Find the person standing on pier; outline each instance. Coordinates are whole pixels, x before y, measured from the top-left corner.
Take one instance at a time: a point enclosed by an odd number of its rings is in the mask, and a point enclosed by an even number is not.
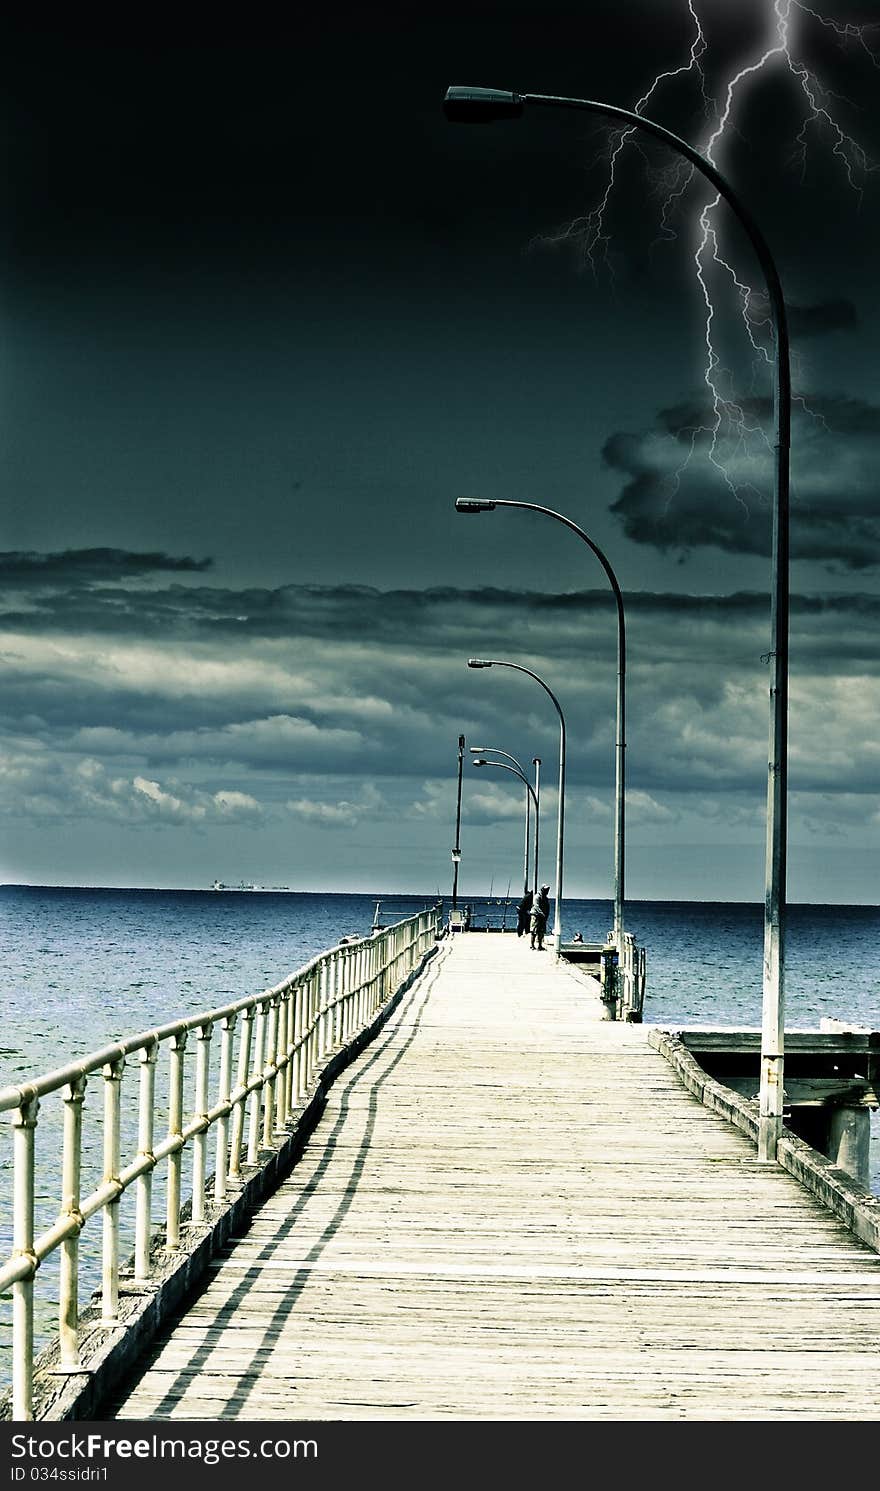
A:
[[[517,936],[520,937],[530,930],[530,919],[533,902],[533,891],[527,889],[517,908],[518,919],[517,928]]]
[[[544,939],[549,913],[549,886],[544,885],[540,890],[532,906],[530,922],[531,940],[531,948],[544,951]]]

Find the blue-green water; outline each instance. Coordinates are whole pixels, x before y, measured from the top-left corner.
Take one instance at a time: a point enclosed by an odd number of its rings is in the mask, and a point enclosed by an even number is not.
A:
[[[370,931],[376,896],[287,893],[96,890],[0,886],[0,1086],[18,1082],[103,1046],[110,1039],[263,990],[348,934]],[[645,1021],[688,1025],[760,1025],[763,910],[757,905],[639,901],[628,908],[628,926],[649,952]],[[811,1027],[828,1015],[880,1029],[880,907],[793,906],[788,914],[787,1025]],[[55,1220],[59,1202],[60,1099],[52,1096],[43,1103],[38,1129],[37,1230]],[[565,936],[579,929],[587,942],[604,937],[611,923],[611,902],[566,902]],[[0,1258],[7,1257],[11,1243],[11,1132],[8,1117],[0,1126]],[[100,1081],[88,1093],[83,1194],[100,1174]],[[41,1337],[50,1332],[57,1266],[49,1259],[38,1274]],[[382,918],[386,924],[430,904],[434,897],[382,897]],[[84,1299],[97,1280],[96,1222],[83,1234]],[[473,901],[476,924],[515,923],[515,912]],[[880,1194],[880,1144],[875,1122],[872,1186]],[[128,1082],[124,1123],[132,1131],[136,1082]],[[0,1359],[8,1342],[8,1305],[0,1306]],[[131,1195],[123,1199],[123,1231],[131,1234]]]

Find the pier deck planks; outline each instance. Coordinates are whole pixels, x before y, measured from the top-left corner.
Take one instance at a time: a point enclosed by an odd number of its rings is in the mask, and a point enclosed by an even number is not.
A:
[[[780,1168],[758,1165],[749,1141],[689,1095],[639,1027],[603,1022],[589,984],[509,935],[468,934],[447,941],[376,1041],[337,1081],[301,1164],[214,1266],[207,1286],[158,1344],[142,1376],[115,1407],[117,1417],[263,1420],[418,1419],[880,1419],[880,1257],[865,1247]]]

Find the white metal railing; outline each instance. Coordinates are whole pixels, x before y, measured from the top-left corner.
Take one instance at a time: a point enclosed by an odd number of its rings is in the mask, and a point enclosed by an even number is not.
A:
[[[153,1170],[166,1159],[165,1249],[180,1250],[182,1219],[182,1154],[192,1145],[191,1223],[204,1223],[207,1213],[208,1130],[215,1130],[213,1200],[221,1204],[245,1165],[254,1166],[315,1082],[325,1057],[351,1040],[403,982],[437,937],[440,911],[435,906],[371,936],[325,951],[273,988],[224,1007],[192,1015],[120,1041],[29,1082],[0,1090],[0,1113],[12,1112],[14,1173],[12,1252],[0,1269],[0,1293],[13,1288],[12,1418],[32,1419],[34,1360],[34,1279],[42,1260],[60,1249],[58,1323],[61,1371],[80,1369],[77,1329],[79,1310],[79,1237],[88,1219],[102,1212],[101,1323],[114,1324],[119,1320],[120,1260],[119,1200],[128,1187],[135,1185],[134,1282],[148,1281],[154,1224],[152,1194]],[[62,1094],[61,1205],[56,1222],[35,1236],[35,1158],[40,1100],[58,1091]],[[84,1099],[89,1079],[99,1072],[103,1083],[103,1161],[101,1183],[86,1196],[81,1195]],[[121,1151],[122,1085],[130,1058],[136,1058],[139,1072],[136,1152],[124,1161]],[[156,1142],[156,1071],[163,1051],[168,1059],[167,1132]],[[184,1055],[192,1033],[196,1042],[192,1103],[187,1103]],[[210,1048],[215,1028],[221,1036],[212,1102]]]

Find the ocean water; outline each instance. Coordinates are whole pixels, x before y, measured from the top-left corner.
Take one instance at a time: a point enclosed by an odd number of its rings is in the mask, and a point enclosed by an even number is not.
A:
[[[292,893],[102,890],[2,886],[0,890],[0,1086],[17,1083],[88,1053],[117,1037],[262,991],[347,934],[366,934],[372,925],[377,896]],[[761,1025],[762,908],[751,904],[631,902],[626,923],[649,953],[645,1022],[680,1025]],[[787,1026],[814,1027],[827,1015],[880,1029],[880,907],[796,906],[789,908],[787,943]],[[38,1128],[37,1231],[54,1221],[59,1206],[61,1102],[52,1096],[42,1104]],[[566,903],[565,936],[579,929],[588,942],[605,936],[611,923],[611,902],[571,901]],[[83,1195],[100,1176],[100,1080],[91,1082],[86,1101]],[[6,1114],[0,1121],[0,1258],[5,1259],[11,1247],[11,1127]],[[53,1331],[58,1265],[50,1259],[39,1270],[38,1334],[43,1341]],[[83,1302],[97,1282],[100,1228],[92,1221],[81,1238]],[[515,925],[515,907],[479,899],[473,901],[475,925]],[[383,925],[430,905],[433,897],[388,896],[381,899]],[[7,1380],[10,1306],[0,1303],[0,1382]],[[136,1080],[124,1083],[124,1131],[134,1132]],[[871,1187],[880,1195],[880,1131],[874,1115]],[[121,1202],[123,1239],[131,1241],[134,1198],[130,1190]],[[165,1186],[162,1166],[154,1205],[159,1213]]]

